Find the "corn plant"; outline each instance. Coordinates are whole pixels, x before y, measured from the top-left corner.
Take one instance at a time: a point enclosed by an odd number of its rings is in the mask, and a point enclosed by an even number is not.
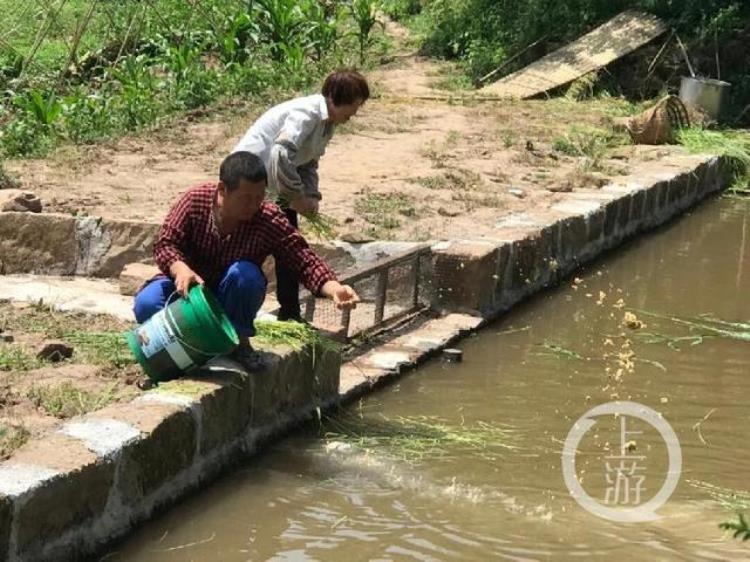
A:
[[[24,94],[18,95],[14,100],[15,105],[29,114],[41,125],[45,127],[52,127],[61,115],[63,107],[53,91],[47,95],[37,90],[33,90]]]
[[[356,35],[359,46],[359,50],[360,64],[364,63],[366,50],[372,44],[373,40],[371,34],[374,27],[378,25],[384,28],[384,23],[377,19],[377,14],[379,6],[377,0],[352,0],[349,6],[351,15],[356,25]]]
[[[316,59],[321,60],[325,53],[335,48],[339,33],[338,32],[339,21],[338,12],[334,9],[328,9],[323,3],[313,0],[304,5],[304,10],[307,22],[306,29],[306,35],[310,45],[315,52]]]
[[[159,110],[156,95],[160,85],[148,65],[144,55],[133,56],[129,55],[119,65],[111,70],[112,77],[119,82],[121,91],[119,100],[124,116],[126,129],[134,129],[155,121],[159,114]]]
[[[290,47],[298,42],[305,23],[304,14],[299,3],[293,0],[256,0],[251,3],[251,8],[259,15],[260,29],[272,46],[271,53],[279,60],[283,59],[284,53],[283,46]]]
[[[218,33],[216,39],[217,50],[223,63],[244,63],[249,56],[248,43],[257,43],[260,36],[260,27],[247,11],[234,14],[230,14],[224,19],[222,28]]]

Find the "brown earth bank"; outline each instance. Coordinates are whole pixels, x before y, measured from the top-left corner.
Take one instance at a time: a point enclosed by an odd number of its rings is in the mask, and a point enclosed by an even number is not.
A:
[[[130,327],[129,323],[110,316],[53,311],[50,307],[36,304],[0,301],[0,460],[6,458],[29,438],[54,428],[61,420],[101,408],[113,402],[129,400],[140,392],[135,384],[141,377],[140,368],[135,364],[122,335]],[[73,355],[65,358],[66,352],[37,357],[45,347],[50,348],[52,344],[70,347]]]
[[[560,199],[559,192],[600,186],[637,171],[645,161],[665,161],[681,148],[632,146],[624,133],[613,131],[613,122],[637,109],[626,101],[614,98],[577,102],[564,98],[528,101],[481,101],[466,91],[451,90],[457,82],[455,69],[450,64],[406,55],[368,74],[374,95],[354,119],[339,129],[321,162],[322,212],[338,222],[337,235],[351,241],[372,239],[416,240],[491,237],[498,220],[515,212],[548,208]],[[94,146],[64,146],[45,159],[12,161],[6,166],[21,179],[24,188],[41,197],[46,211],[160,222],[176,195],[193,184],[215,180],[220,162],[264,107],[251,107],[198,118],[188,117],[149,133]]]

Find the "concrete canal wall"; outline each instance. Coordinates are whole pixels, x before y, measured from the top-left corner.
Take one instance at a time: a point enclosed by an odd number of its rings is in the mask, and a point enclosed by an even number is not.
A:
[[[730,180],[726,163],[715,156],[683,156],[666,167],[658,164],[597,190],[579,190],[566,194],[550,209],[506,216],[497,223],[497,235],[491,239],[446,241],[435,244],[421,283],[429,293],[432,312],[386,341],[341,365],[338,353],[317,354],[310,350],[268,349],[268,370],[250,375],[226,359],[194,376],[162,385],[130,403],[111,406],[65,423],[55,432],[27,443],[0,467],[0,560],[67,560],[90,554],[151,516],[158,507],[169,505],[256,450],[259,444],[330,405],[364,395],[374,387],[412,367],[452,341],[494,319],[521,300],[557,282],[583,264],[637,234],[656,227],[727,185]],[[39,233],[40,246],[33,250],[31,223],[0,214],[0,245],[13,237],[29,245],[27,259],[36,259],[61,273],[90,272],[96,260],[79,258],[83,254],[59,255],[53,240]],[[82,227],[59,218],[69,236],[77,237]]]

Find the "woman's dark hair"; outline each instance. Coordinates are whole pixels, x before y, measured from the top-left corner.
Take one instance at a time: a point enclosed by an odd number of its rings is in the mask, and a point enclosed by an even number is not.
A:
[[[369,87],[365,78],[358,72],[352,69],[341,69],[327,76],[323,84],[322,93],[325,97],[330,99],[335,106],[349,105],[357,101],[365,102],[370,96]]]
[[[238,187],[242,179],[255,183],[267,180],[267,173],[264,165],[261,159],[255,154],[245,151],[239,151],[231,154],[224,159],[220,166],[219,178],[224,184],[228,192],[234,191]]]

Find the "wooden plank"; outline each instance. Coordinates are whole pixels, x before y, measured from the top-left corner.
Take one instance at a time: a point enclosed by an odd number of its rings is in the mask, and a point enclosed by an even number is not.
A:
[[[526,99],[569,83],[588,73],[604,66],[644,45],[664,33],[667,29],[664,23],[653,15],[634,11],[626,11],[575,41],[547,55],[524,68],[497,81],[479,90],[481,94],[512,98]]]

